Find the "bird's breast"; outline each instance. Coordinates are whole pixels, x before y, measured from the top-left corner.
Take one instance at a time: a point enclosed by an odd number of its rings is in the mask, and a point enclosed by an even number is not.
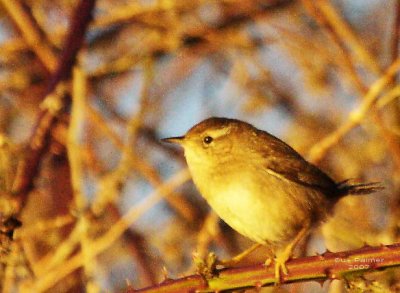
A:
[[[319,212],[317,208],[322,207],[320,201],[323,196],[296,184],[290,184],[272,176],[267,176],[260,170],[250,170],[245,167],[241,168],[240,172],[232,172],[228,167],[222,172],[192,172],[194,182],[202,195],[208,202],[215,212],[229,225],[238,232],[256,242],[264,244],[271,243],[280,246],[294,238],[305,221],[309,220],[314,212]]]
[[[195,179],[195,182],[200,192],[217,214],[229,225],[238,232],[256,242],[264,244],[268,242],[279,242],[283,238],[282,233],[288,224],[284,221],[285,217],[282,214],[282,209],[286,205],[284,196],[275,193],[272,185],[264,178],[254,178],[254,174],[249,174],[244,170],[236,175],[231,174],[223,178],[219,175],[215,174],[211,176],[202,175],[205,177]],[[260,188],[261,184],[265,187]]]

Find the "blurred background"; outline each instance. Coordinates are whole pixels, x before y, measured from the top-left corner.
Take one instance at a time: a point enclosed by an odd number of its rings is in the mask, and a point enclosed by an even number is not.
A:
[[[0,236],[0,288],[4,292],[123,292],[129,283],[136,289],[156,284],[167,278],[176,278],[196,272],[192,256],[205,257],[209,251],[215,251],[219,258],[228,258],[253,244],[239,235],[218,219],[198,193],[190,180],[182,152],[179,148],[160,143],[160,138],[183,135],[191,126],[210,116],[230,117],[244,120],[281,138],[338,181],[350,178],[366,181],[381,181],[386,189],[373,195],[347,198],[340,201],[332,218],[308,240],[307,253],[345,250],[370,245],[389,244],[399,241],[400,229],[399,169],[400,165],[400,115],[398,75],[399,66],[400,2],[393,0],[301,0],[188,0],[98,0],[93,8],[74,0],[0,0],[0,218],[3,222]],[[394,292],[400,288],[399,274],[390,271],[370,274],[348,282],[327,282],[322,286],[314,282],[262,290],[282,292],[343,292],[346,288],[356,292]],[[239,265],[265,262],[265,252],[261,248]],[[74,67],[68,55],[77,55]],[[93,10],[93,20],[88,24],[88,15]]]

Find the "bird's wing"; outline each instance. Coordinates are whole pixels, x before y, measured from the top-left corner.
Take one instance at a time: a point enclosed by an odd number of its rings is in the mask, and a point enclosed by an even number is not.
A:
[[[318,168],[305,160],[295,150],[285,143],[277,138],[273,137],[275,140],[269,140],[268,146],[264,144],[262,153],[264,154],[265,166],[267,172],[272,175],[282,180],[285,180],[297,183],[305,186],[324,191],[330,191],[335,190],[336,184],[332,179]],[[265,136],[270,134],[264,132]]]

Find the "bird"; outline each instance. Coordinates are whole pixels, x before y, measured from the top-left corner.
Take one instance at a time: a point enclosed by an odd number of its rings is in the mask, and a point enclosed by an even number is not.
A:
[[[384,189],[379,182],[363,183],[353,183],[349,180],[336,182],[316,166],[306,160],[290,146],[278,138],[241,120],[217,117],[211,117],[193,126],[183,136],[164,138],[164,142],[174,143],[183,147],[186,161],[194,183],[200,193],[220,218],[239,233],[260,245],[268,247],[274,254],[276,281],[280,282],[281,272],[287,275],[288,271],[285,264],[292,255],[297,244],[330,216],[336,203],[345,196],[369,194]]]

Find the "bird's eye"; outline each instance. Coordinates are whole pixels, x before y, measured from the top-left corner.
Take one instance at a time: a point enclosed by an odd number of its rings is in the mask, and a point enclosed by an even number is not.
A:
[[[206,144],[210,144],[213,140],[213,138],[209,136],[207,136],[203,138],[203,142]]]

